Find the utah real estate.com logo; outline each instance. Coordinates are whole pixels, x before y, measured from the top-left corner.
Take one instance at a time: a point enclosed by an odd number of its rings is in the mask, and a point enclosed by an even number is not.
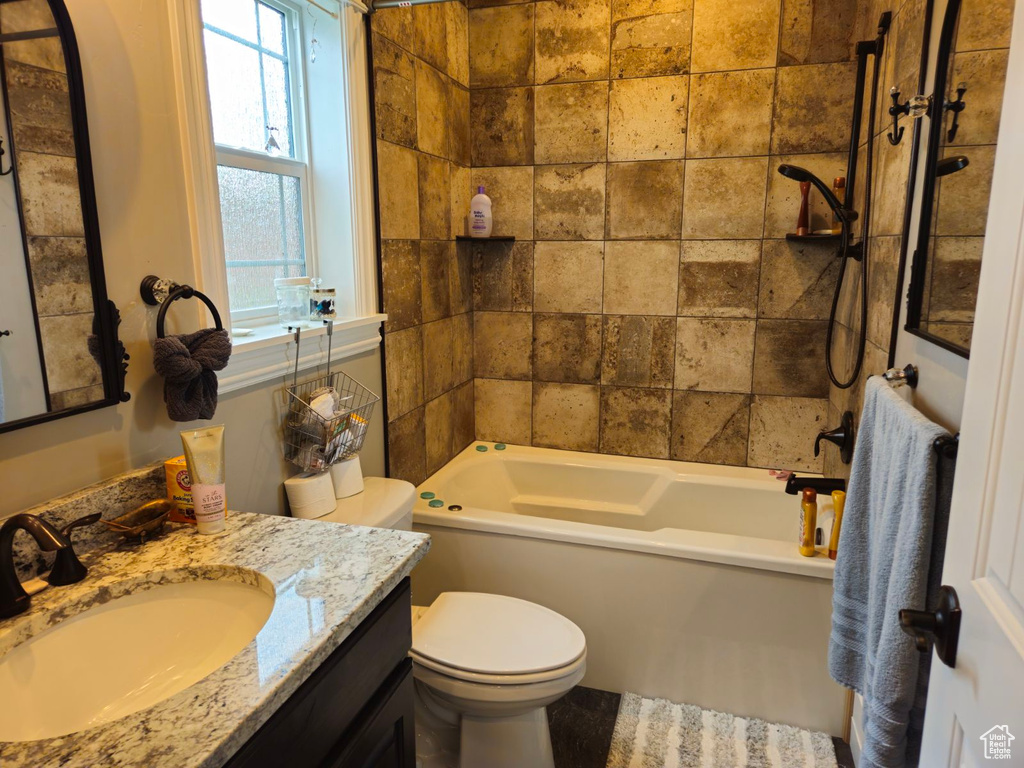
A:
[[[988,760],[1009,760],[1011,756],[1011,743],[1016,738],[1010,733],[1007,725],[996,725],[980,737],[984,744],[984,758]]]

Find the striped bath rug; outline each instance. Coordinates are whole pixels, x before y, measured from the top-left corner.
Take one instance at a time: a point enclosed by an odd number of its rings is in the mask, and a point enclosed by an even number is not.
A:
[[[665,700],[644,698],[632,693],[622,695],[606,768],[838,768],[832,740],[828,735],[790,726],[771,724],[757,718],[744,718]]]

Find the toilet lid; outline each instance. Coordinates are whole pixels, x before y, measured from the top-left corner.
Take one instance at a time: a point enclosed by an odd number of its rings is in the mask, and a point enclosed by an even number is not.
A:
[[[447,592],[441,594],[414,626],[412,648],[414,654],[452,668],[485,674],[508,675],[537,673],[568,666],[585,652],[585,636],[575,624],[559,614],[537,604],[507,596],[479,593]]]

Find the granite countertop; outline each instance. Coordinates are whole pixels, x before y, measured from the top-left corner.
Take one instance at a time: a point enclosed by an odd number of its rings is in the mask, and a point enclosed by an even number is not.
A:
[[[212,768],[223,765],[406,576],[429,549],[429,538],[422,534],[245,513],[230,513],[225,533],[201,537],[189,526],[177,525],[153,542],[82,555],[90,573],[82,583],[50,588],[34,596],[29,612],[0,622],[0,656],[27,638],[90,607],[161,584],[206,578],[242,581],[275,592],[275,605],[263,629],[234,659],[199,682],[146,710],[88,730],[57,738],[26,742],[0,742],[0,763],[4,768],[58,766],[163,766]],[[116,654],[117,638],[111,638],[111,652]]]

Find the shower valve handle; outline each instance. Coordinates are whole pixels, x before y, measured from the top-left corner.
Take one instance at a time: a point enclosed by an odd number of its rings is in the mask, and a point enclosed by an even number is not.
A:
[[[819,456],[821,443],[823,439],[836,445],[840,448],[840,459],[845,464],[849,464],[852,458],[854,443],[854,425],[852,412],[847,411],[842,416],[841,425],[833,429],[819,433],[815,440],[814,449],[814,457]]]

